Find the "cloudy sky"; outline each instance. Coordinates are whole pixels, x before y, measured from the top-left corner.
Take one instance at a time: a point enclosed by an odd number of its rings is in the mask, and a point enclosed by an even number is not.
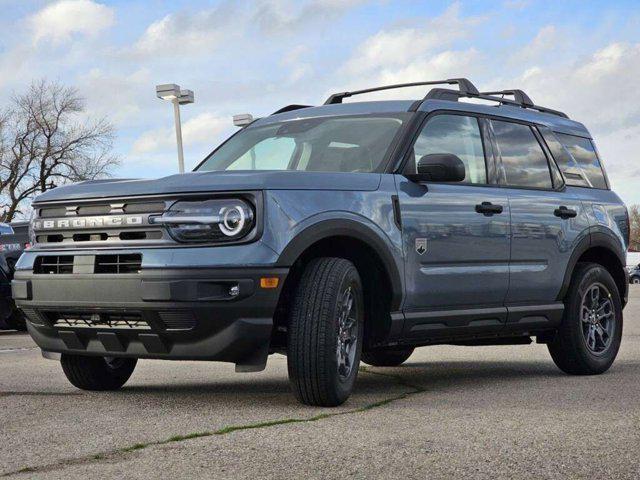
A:
[[[640,12],[637,1],[540,1],[530,0],[480,1],[304,0],[220,1],[126,1],[64,0],[60,1],[0,0],[0,102],[35,79],[48,78],[79,88],[92,115],[109,117],[119,131],[115,149],[123,162],[118,177],[162,176],[177,170],[172,115],[169,105],[155,98],[154,86],[159,83],[177,83],[196,92],[196,103],[182,108],[186,163],[191,167],[232,131],[231,115],[248,112],[261,117],[289,103],[320,104],[331,91],[465,75],[482,88],[523,88],[537,103],[565,111],[573,118],[584,122],[593,133],[615,188],[627,203],[640,203],[640,55]],[[402,95],[417,99],[424,91],[406,90]]]

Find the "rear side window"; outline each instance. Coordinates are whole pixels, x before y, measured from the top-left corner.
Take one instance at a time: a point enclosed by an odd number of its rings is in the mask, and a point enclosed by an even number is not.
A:
[[[554,133],[548,128],[540,125],[538,128],[563,175],[567,185],[582,187],[589,187],[591,186],[586,177],[577,163],[564,146],[560,142]]]
[[[586,177],[593,188],[604,189],[608,188],[606,180],[599,160],[594,147],[590,139],[567,134],[556,133],[556,136],[576,162]]]
[[[547,158],[530,127],[522,124],[491,120],[492,125],[495,136],[499,154],[502,160],[507,185],[521,187],[545,189],[549,189],[553,187]]]
[[[420,159],[427,154],[434,154],[447,153],[457,155],[465,165],[465,176],[464,183],[487,184],[487,173],[482,140],[477,118],[467,116],[442,114],[431,117],[420,133],[414,146],[414,162],[412,167],[414,172]]]
[[[4,224],[0,224],[0,235],[9,235],[14,233],[12,228],[10,225]]]

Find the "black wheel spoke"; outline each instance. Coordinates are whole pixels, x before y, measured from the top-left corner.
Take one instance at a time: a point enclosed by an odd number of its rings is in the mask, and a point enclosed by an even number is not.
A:
[[[608,349],[612,342],[615,323],[615,316],[610,293],[604,285],[597,283],[590,286],[583,296],[580,308],[580,317],[583,327],[583,334],[587,348],[593,353],[597,355],[602,355]]]
[[[354,294],[351,287],[348,287],[341,297],[340,305],[338,305],[338,320],[337,353],[337,360],[338,372],[341,378],[346,378],[350,375],[355,359],[358,332],[357,317],[354,306],[355,302]]]

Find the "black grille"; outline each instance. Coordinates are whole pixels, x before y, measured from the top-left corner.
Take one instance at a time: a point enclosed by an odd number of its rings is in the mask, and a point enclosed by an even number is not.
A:
[[[164,326],[165,330],[169,331],[192,330],[196,325],[196,321],[192,312],[188,311],[163,311],[159,312],[159,316]]]
[[[125,204],[123,211],[128,214],[153,213],[157,213],[165,211],[165,204],[162,202],[149,202],[145,203],[129,203]]]
[[[21,308],[22,311],[26,318],[32,323],[39,325],[43,325],[46,323],[45,322],[41,316],[35,309],[27,308]]]
[[[34,273],[39,274],[73,274],[73,261],[74,257],[69,255],[61,256],[40,256],[36,258],[34,265]]]
[[[46,314],[49,320],[54,327],[62,328],[66,327],[71,328],[101,328],[114,329],[137,330],[151,330],[150,325],[144,320],[139,312],[47,312]]]
[[[95,258],[95,266],[94,273],[118,274],[137,273],[141,268],[142,257],[141,254],[117,254],[113,255],[97,255]]]
[[[105,215],[109,214],[111,210],[111,206],[107,204],[106,205],[92,205],[82,206],[78,207],[77,212],[77,216],[90,216]]]
[[[40,218],[45,218],[62,217],[66,215],[66,207],[50,207],[48,208],[44,208],[40,209],[39,214]]]

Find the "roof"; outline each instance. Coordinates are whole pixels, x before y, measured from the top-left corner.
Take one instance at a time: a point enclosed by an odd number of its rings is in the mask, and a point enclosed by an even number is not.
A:
[[[530,97],[521,90],[507,90],[488,92],[481,92],[468,80],[464,78],[409,83],[384,86],[361,90],[332,94],[322,106],[315,107],[303,105],[287,105],[270,116],[256,121],[253,125],[260,125],[296,119],[327,116],[411,112],[415,111],[428,112],[443,110],[469,112],[526,121],[547,126],[555,131],[590,138],[590,134],[584,125],[570,119],[564,113],[534,104]],[[356,102],[343,104],[342,99],[370,92],[425,85],[438,85],[440,84],[457,84],[459,89],[432,88],[423,99],[408,100]],[[473,102],[479,99],[486,103]]]
[[[566,118],[555,115],[508,105],[487,105],[461,101],[437,100],[424,100],[417,111],[428,112],[439,110],[462,111],[514,119],[544,125],[557,132],[592,138],[587,129],[582,123]],[[398,101],[382,101],[358,102],[307,107],[281,113],[262,118],[251,125],[265,125],[278,122],[299,119],[327,116],[375,114],[382,113],[398,113],[407,112],[418,100]]]

